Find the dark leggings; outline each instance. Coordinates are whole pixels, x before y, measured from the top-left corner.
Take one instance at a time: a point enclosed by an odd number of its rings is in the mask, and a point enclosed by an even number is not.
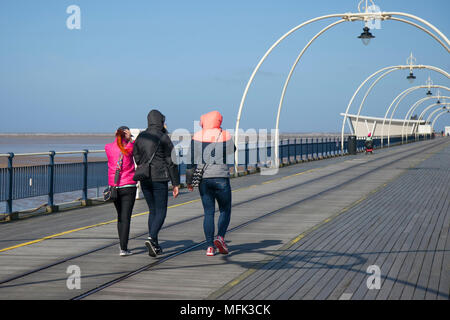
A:
[[[121,250],[128,250],[128,243],[132,211],[134,206],[136,195],[137,187],[127,187],[123,188],[118,188],[118,198],[114,202],[115,207],[117,212],[118,220],[117,226],[120,242],[120,246]]]
[[[148,227],[149,232],[149,236],[158,244],[158,236],[159,232],[163,225],[166,217],[167,212],[168,198],[168,182],[163,182],[149,181],[145,180],[141,182],[141,188],[149,208]]]

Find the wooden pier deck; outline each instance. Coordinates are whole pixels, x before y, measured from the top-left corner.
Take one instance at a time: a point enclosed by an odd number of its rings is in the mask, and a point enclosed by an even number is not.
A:
[[[446,137],[377,151],[372,155],[347,156],[293,165],[282,169],[274,176],[253,175],[232,179],[233,203],[231,223],[226,238],[230,251],[228,255],[206,256],[202,223],[202,206],[197,192],[182,195],[178,199],[170,201],[167,219],[160,236],[164,254],[156,259],[148,256],[144,243],[147,236],[147,209],[144,201],[137,201],[132,221],[129,247],[135,254],[125,258],[118,255],[118,243],[114,209],[110,204],[80,209],[1,225],[2,235],[0,250],[0,299],[284,299],[449,299],[450,246],[448,234],[450,210],[450,142]],[[380,289],[367,289],[368,266],[378,266],[380,270]],[[81,270],[80,289],[68,289],[68,267],[75,265]]]

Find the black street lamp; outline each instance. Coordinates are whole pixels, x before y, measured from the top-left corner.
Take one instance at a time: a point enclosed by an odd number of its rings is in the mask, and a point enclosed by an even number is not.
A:
[[[363,29],[363,33],[361,33],[361,35],[357,37],[362,40],[363,43],[366,47],[369,44],[371,39],[376,38],[368,31],[370,30],[366,25]]]
[[[409,75],[410,76],[407,76],[408,81],[411,83],[413,83],[416,78],[413,74],[412,70]]]

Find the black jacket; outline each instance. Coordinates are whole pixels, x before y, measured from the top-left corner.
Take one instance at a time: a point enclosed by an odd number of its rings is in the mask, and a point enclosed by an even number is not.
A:
[[[133,154],[136,164],[139,165],[149,161],[154,153],[159,141],[161,141],[151,164],[151,177],[152,181],[157,181],[162,182],[171,180],[172,185],[177,186],[180,184],[179,174],[177,165],[173,161],[171,156],[174,148],[173,144],[164,127],[165,116],[156,110],[152,110],[148,115],[148,128],[139,134],[134,143]]]

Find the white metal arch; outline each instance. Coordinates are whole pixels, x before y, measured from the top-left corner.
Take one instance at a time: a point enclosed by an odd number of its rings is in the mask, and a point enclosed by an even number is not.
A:
[[[434,111],[437,111],[445,109],[447,104],[449,103],[434,103],[424,109],[418,118],[418,120],[422,120],[426,112],[432,108],[436,106],[440,106],[440,108],[438,108]],[[415,129],[415,134],[417,138],[418,130],[418,124],[417,127]],[[427,124],[427,121],[424,123]],[[433,114],[433,113],[434,112],[430,113]]]
[[[283,87],[278,109],[277,114],[275,130],[275,141],[279,141],[279,125],[281,112],[283,105],[287,88],[292,76],[292,75],[296,68],[299,61],[305,52],[316,39],[322,34],[329,29],[345,21],[346,20],[340,20],[329,25],[323,29],[312,38],[299,54],[291,68],[289,73],[286,79]],[[363,99],[359,108],[356,120],[356,126],[357,126],[361,110],[364,104],[367,97],[375,85],[383,78],[392,72],[398,70],[396,67],[392,67],[392,69],[387,71],[378,78],[375,81],[368,90]],[[428,68],[431,66],[411,65],[405,66],[397,66],[403,69],[417,69]],[[278,167],[279,148],[276,145],[275,152],[275,156],[276,166]],[[441,41],[436,36],[425,29],[423,30],[433,36],[436,40]],[[343,124],[344,122],[343,128],[345,128],[346,115],[348,114],[348,110],[344,116]],[[448,73],[438,68],[436,68],[445,73],[442,73],[448,77],[449,77]],[[403,22],[408,22],[407,20],[399,19],[392,19]],[[344,133],[344,129],[342,129],[341,138],[343,140]],[[411,24],[420,28],[417,24],[411,23]],[[343,142],[342,141],[341,146],[343,151]],[[348,106],[347,110],[350,108]]]
[[[439,109],[439,108],[431,112],[429,116],[427,118],[426,123],[431,123],[431,120],[434,115],[440,111],[446,110],[450,110],[447,108],[442,107],[442,108]],[[443,105],[448,106],[450,105],[450,103],[446,103]]]
[[[450,97],[446,96],[429,96],[431,97],[426,97],[419,100],[409,109],[405,116],[402,127],[402,143],[403,141],[404,133],[404,129],[406,122],[410,123],[410,117],[418,106],[425,101],[431,99],[450,98]]]
[[[275,141],[279,141],[279,125],[281,112],[287,88],[293,73],[299,61],[305,52],[314,41],[322,34],[329,29],[338,24],[345,22],[345,20],[339,20],[329,25],[323,29],[312,38],[299,54],[291,68],[283,87],[281,96],[278,109],[277,114],[275,129]],[[279,149],[277,145],[275,148],[275,166],[279,168]]]
[[[405,22],[398,18],[392,19],[395,16],[399,16],[406,17],[419,22],[432,29],[444,41],[436,40],[450,53],[449,45],[450,47],[450,42],[446,36],[438,29],[434,25],[423,19],[411,14],[400,12],[392,12],[372,13],[366,12],[364,13],[351,13],[326,15],[309,20],[295,27],[286,33],[273,44],[264,55],[259,62],[252,73],[244,91],[239,108],[237,118],[235,132],[235,143],[237,149],[235,155],[235,174],[237,174],[237,169],[239,161],[239,126],[243,107],[250,87],[257,72],[262,64],[275,47],[277,46],[286,38],[291,34],[305,26],[314,22],[331,18],[340,18],[347,21],[354,21],[358,20],[363,21],[375,20],[376,19],[385,21],[389,19],[401,22]],[[423,31],[425,28],[413,23],[406,22],[407,23],[416,27]],[[276,151],[278,151],[279,141],[275,139],[275,145]],[[424,31],[428,34],[432,33]],[[437,36],[432,38],[437,39]]]
[[[386,113],[384,117],[382,129],[381,142],[383,146],[384,131],[384,127],[386,119],[390,110],[396,101],[398,101],[397,102],[391,114],[388,127],[388,147],[390,144],[390,130],[393,118],[396,111],[400,103],[406,96],[415,91],[422,88],[441,88],[450,91],[450,88],[446,87],[447,86],[435,85],[419,85],[421,86],[417,86],[409,88],[405,90],[401,93],[393,100]]]
[[[390,70],[383,74],[378,78],[377,78],[367,91],[362,101],[358,110],[356,121],[356,127],[358,124],[358,119],[360,115],[362,109],[367,97],[372,90],[375,85],[383,78],[390,73],[399,69],[392,69],[394,70]],[[432,66],[426,66],[428,65],[421,66],[409,65],[410,69],[427,69],[438,72],[439,73],[447,77],[448,78],[450,78],[450,75],[445,71],[439,68]]]
[[[342,124],[341,135],[341,150],[343,153],[344,143],[344,136],[345,124],[349,110],[352,104],[357,95],[364,85],[373,78],[382,72],[387,70],[389,70],[377,79],[379,80],[386,75],[390,73],[390,70],[396,71],[397,70],[403,70],[412,68],[417,69],[427,69],[435,71],[442,74],[450,79],[450,75],[442,69],[433,66],[423,65],[399,65],[397,66],[392,66],[383,68],[374,73],[364,80],[355,92],[350,101],[345,112],[344,117]],[[361,104],[358,114],[358,116],[361,110],[362,106]],[[370,90],[374,87],[372,86],[369,90]],[[377,81],[373,83],[376,84]]]
[[[446,110],[448,111],[445,111],[437,115],[435,119],[433,120],[432,125],[433,130],[435,125],[435,124],[438,119],[443,115],[447,113],[450,113],[450,110]]]
[[[440,104],[436,103],[432,104],[424,109],[420,115],[419,116],[418,120],[423,120],[424,117],[426,113],[427,112],[431,109],[436,106],[446,106],[450,104],[446,102],[443,103],[438,103]],[[436,109],[439,110],[439,109],[440,108]]]

